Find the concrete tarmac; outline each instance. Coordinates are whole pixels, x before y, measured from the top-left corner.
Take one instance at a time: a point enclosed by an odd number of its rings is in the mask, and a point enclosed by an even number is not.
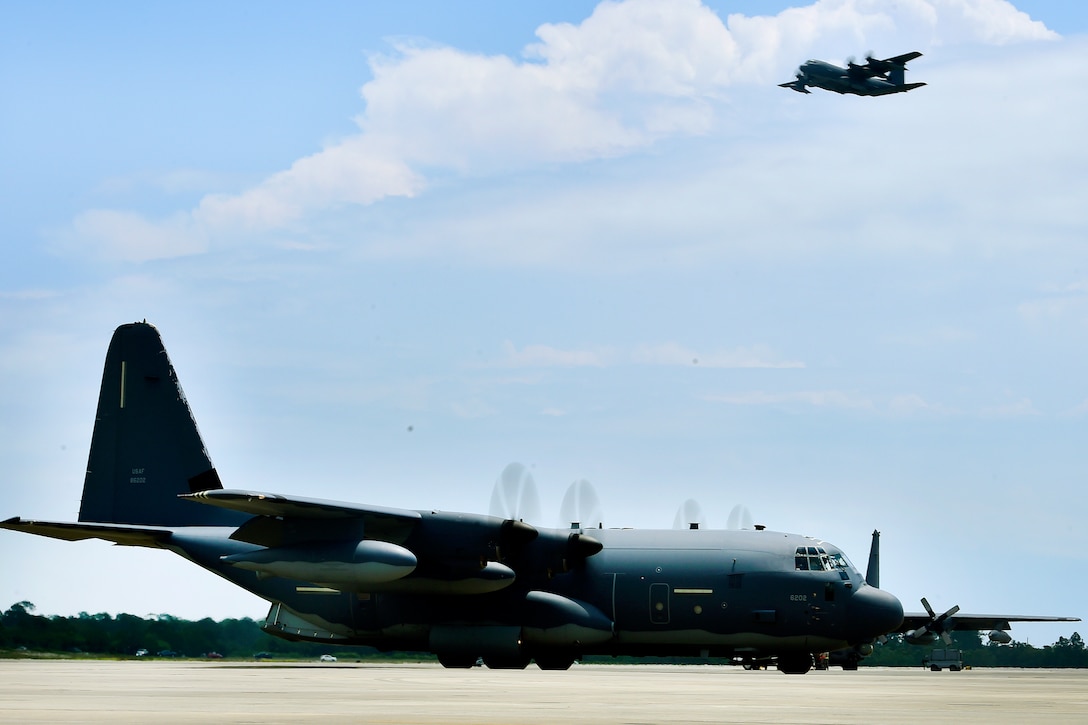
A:
[[[721,666],[577,665],[567,672],[544,672],[532,666],[524,671],[446,670],[431,664],[344,664],[134,661],[0,660],[0,722],[5,723],[329,723],[523,723],[527,724],[668,723],[1088,723],[1088,670],[977,669],[958,673],[905,669],[862,668],[859,672],[827,671],[798,676]]]

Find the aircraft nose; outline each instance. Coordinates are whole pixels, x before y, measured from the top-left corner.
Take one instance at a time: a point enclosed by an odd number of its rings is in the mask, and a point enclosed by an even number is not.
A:
[[[896,630],[903,621],[904,611],[901,603],[894,595],[866,584],[852,595],[848,608],[850,637],[852,641],[864,641]]]

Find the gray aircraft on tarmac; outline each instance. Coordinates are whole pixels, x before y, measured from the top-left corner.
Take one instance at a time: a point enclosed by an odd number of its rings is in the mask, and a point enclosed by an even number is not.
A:
[[[819,60],[809,60],[800,66],[793,81],[780,84],[780,87],[789,88],[801,93],[810,93],[807,87],[816,87],[842,94],[853,94],[863,96],[878,96],[904,92],[926,85],[926,83],[905,83],[906,63],[921,56],[920,52],[915,51],[880,61],[868,55],[864,64],[857,64],[850,60],[844,68]]]
[[[877,534],[864,577],[837,546],[815,538],[754,527],[750,530],[655,530],[538,528],[515,518],[426,510],[409,510],[224,488],[211,462],[158,331],[145,321],[117,328],[106,357],[78,524],[13,518],[0,522],[0,527],[70,541],[96,538],[120,544],[170,550],[246,589],[272,604],[262,629],[288,639],[435,653],[445,667],[472,667],[480,658],[491,668],[523,668],[533,659],[541,669],[564,669],[587,654],[724,658],[752,667],[773,664],[784,673],[806,673],[813,665],[813,654],[838,650],[840,662],[852,669],[884,634],[903,631],[911,642],[930,642],[954,629],[995,629],[1003,636],[1013,621],[1078,621],[1071,618],[957,615],[957,611],[905,614],[898,598],[879,588]]]

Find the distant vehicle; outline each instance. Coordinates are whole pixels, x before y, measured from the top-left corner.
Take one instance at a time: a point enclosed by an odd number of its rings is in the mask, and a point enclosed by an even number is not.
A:
[[[778,84],[804,94],[811,93],[806,87],[816,87],[842,94],[852,94],[862,96],[877,96],[904,92],[926,85],[926,83],[905,83],[906,63],[921,56],[920,52],[916,51],[884,60],[878,60],[869,55],[864,64],[857,64],[850,60],[844,68],[819,60],[809,60],[799,67],[794,81]]]
[[[961,671],[964,667],[962,659],[962,654],[961,650],[953,648],[934,648],[927,657],[923,658],[923,667],[927,667],[932,671],[937,672],[945,668],[953,672]]]
[[[205,654],[206,659],[223,659],[223,655],[217,652],[212,651]]]
[[[258,652],[253,655],[254,660],[262,660],[269,659],[273,658],[273,654],[269,652]]]
[[[142,648],[136,651],[135,656],[138,657],[143,657],[147,656],[150,652],[146,649]]]
[[[322,662],[337,662],[337,658],[335,656],[328,654],[322,654],[319,659]]]
[[[158,652],[156,656],[163,657],[177,657],[179,653],[169,649],[165,649]]]

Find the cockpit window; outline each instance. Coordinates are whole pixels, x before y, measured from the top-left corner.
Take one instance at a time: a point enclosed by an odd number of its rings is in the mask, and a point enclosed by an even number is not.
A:
[[[834,552],[828,553],[824,547],[806,546],[797,546],[795,557],[795,569],[799,571],[839,571],[840,576],[850,570],[850,564],[840,552]]]

